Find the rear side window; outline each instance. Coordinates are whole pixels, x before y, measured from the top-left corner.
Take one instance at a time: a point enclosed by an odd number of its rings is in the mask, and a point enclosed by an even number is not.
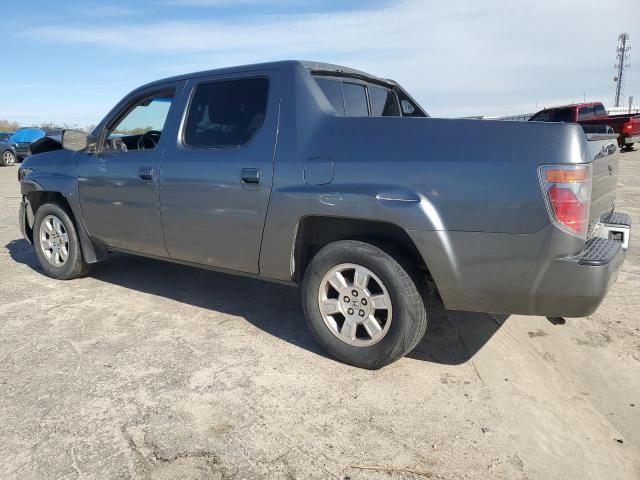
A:
[[[591,105],[590,107],[583,107],[579,108],[578,113],[578,120],[585,120],[590,119],[595,117],[595,114],[594,109]]]
[[[239,147],[248,143],[261,127],[265,117],[268,95],[269,84],[267,78],[252,78],[198,84],[190,104],[185,126],[184,137],[185,144],[192,147]]]
[[[342,84],[344,98],[345,114],[348,116],[357,117],[369,115],[367,103],[367,99],[365,86],[359,84],[347,83],[346,82]]]
[[[389,89],[372,85],[369,85],[368,88],[371,111],[371,116],[400,116],[400,111],[396,95]]]
[[[341,82],[340,81],[328,78],[316,78],[316,82],[320,87],[329,101],[332,105],[338,114],[343,115],[345,114]]]

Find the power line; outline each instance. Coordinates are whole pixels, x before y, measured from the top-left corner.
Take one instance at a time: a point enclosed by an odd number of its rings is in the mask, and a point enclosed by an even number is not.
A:
[[[631,66],[626,61],[630,55],[628,53],[631,48],[629,44],[629,34],[623,33],[618,36],[618,46],[616,50],[616,63],[614,67],[616,71],[616,75],[614,78],[616,85],[615,101],[614,103],[616,107],[620,107],[620,98],[623,86],[623,77],[625,69]]]

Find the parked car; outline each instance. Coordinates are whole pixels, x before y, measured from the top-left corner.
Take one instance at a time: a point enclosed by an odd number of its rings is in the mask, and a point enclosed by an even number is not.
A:
[[[0,132],[0,166],[10,166],[16,163],[16,152],[14,146],[10,143],[11,133],[4,132]]]
[[[194,266],[300,285],[305,317],[318,342],[339,360],[365,368],[378,368],[401,357],[415,347],[425,333],[429,319],[429,287],[432,283],[448,309],[554,316],[588,316],[598,307],[621,267],[629,242],[630,218],[614,210],[618,169],[617,136],[604,133],[587,135],[579,125],[442,119],[430,118],[400,85],[356,70],[324,64],[289,61],[223,69],[174,77],[142,86],[121,100],[91,134],[67,130],[63,134],[63,148],[31,156],[20,169],[22,199],[19,216],[23,236],[32,243],[45,275],[65,280],[86,274],[93,263],[106,259],[108,251],[126,252]],[[250,289],[245,301],[254,302]]]
[[[598,102],[574,104],[544,109],[532,116],[528,121],[561,122],[566,122],[577,123],[587,126],[594,126],[603,125],[610,126],[614,132],[618,134],[618,143],[621,148],[626,148],[631,149],[633,144],[640,141],[640,115],[636,114],[631,114],[609,115],[602,103]]]
[[[15,131],[12,136],[11,141],[15,146],[16,153],[18,161],[21,161],[31,154],[30,148],[33,143],[46,136],[51,136],[61,138],[62,129],[56,129],[33,127],[22,127]]]

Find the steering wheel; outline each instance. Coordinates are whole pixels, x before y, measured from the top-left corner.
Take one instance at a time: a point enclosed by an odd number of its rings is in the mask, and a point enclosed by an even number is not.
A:
[[[155,148],[161,136],[162,132],[157,130],[149,130],[140,136],[138,140],[137,145],[139,150],[151,149]]]

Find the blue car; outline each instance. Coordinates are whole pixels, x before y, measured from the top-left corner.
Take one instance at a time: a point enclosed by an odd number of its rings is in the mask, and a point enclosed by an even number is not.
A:
[[[61,129],[48,129],[36,127],[24,127],[18,129],[12,136],[10,141],[14,145],[17,158],[19,162],[31,154],[30,147],[32,143],[46,136],[60,136],[62,132]]]

